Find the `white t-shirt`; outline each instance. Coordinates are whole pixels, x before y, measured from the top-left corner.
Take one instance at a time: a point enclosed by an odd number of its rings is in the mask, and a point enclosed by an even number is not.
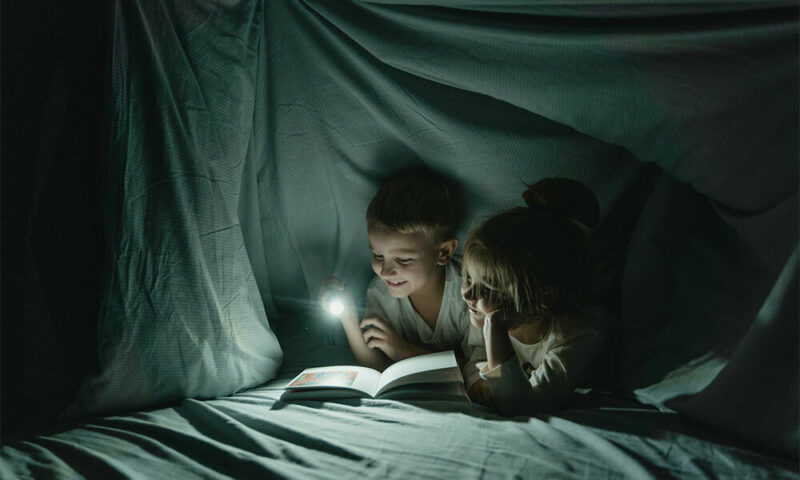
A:
[[[441,306],[434,330],[414,309],[408,297],[396,299],[390,295],[386,283],[377,276],[369,283],[366,295],[366,314],[374,314],[386,321],[408,342],[425,349],[434,351],[453,350],[467,360],[462,370],[466,388],[469,389],[480,377],[476,363],[486,361],[486,356],[482,330],[471,324],[467,307],[460,294],[461,278],[460,264],[452,258],[445,267],[445,286]]]
[[[484,364],[480,365],[480,376],[485,380],[499,412],[504,415],[529,415],[557,410],[570,398],[576,387],[591,379],[594,374],[592,367],[598,362],[605,339],[609,315],[604,309],[598,307],[582,308],[577,314],[560,318],[542,340],[533,344],[525,344],[509,335],[516,356],[493,369]]]

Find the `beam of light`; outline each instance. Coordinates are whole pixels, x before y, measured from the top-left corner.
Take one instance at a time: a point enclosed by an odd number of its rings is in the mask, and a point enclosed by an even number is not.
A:
[[[311,300],[301,297],[276,295],[272,295],[272,299],[276,304],[278,303],[289,308],[314,309],[319,308],[320,304],[319,300]],[[323,302],[323,310],[330,315],[336,317],[340,316],[346,308],[343,301],[338,296],[333,296],[329,301]]]
[[[344,304],[339,298],[335,298],[329,302],[327,306],[327,310],[331,315],[336,316],[341,315],[344,310]]]

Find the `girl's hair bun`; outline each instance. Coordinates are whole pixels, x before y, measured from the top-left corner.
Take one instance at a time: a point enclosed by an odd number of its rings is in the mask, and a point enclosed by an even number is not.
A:
[[[528,207],[534,210],[548,213],[577,221],[592,229],[599,224],[600,212],[598,201],[592,191],[582,183],[571,179],[563,178],[545,178],[528,187],[523,197]]]

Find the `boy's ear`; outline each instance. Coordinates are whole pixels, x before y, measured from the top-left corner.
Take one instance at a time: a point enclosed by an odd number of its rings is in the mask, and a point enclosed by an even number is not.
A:
[[[439,248],[439,253],[437,261],[437,265],[446,265],[454,253],[458,246],[458,240],[454,238],[446,241],[441,244]]]

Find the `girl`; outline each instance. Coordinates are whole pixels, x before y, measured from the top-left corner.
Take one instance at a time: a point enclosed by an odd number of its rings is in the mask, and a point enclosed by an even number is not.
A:
[[[575,388],[590,376],[604,341],[605,317],[603,310],[586,306],[592,269],[592,258],[588,243],[587,228],[598,224],[599,209],[596,197],[582,184],[573,180],[552,178],[543,180],[529,187],[523,196],[528,207],[518,207],[492,217],[471,232],[464,250],[462,296],[469,309],[471,323],[483,329],[488,363],[480,369],[480,375],[487,383],[491,399],[502,415],[529,415],[561,409],[570,398]]]

